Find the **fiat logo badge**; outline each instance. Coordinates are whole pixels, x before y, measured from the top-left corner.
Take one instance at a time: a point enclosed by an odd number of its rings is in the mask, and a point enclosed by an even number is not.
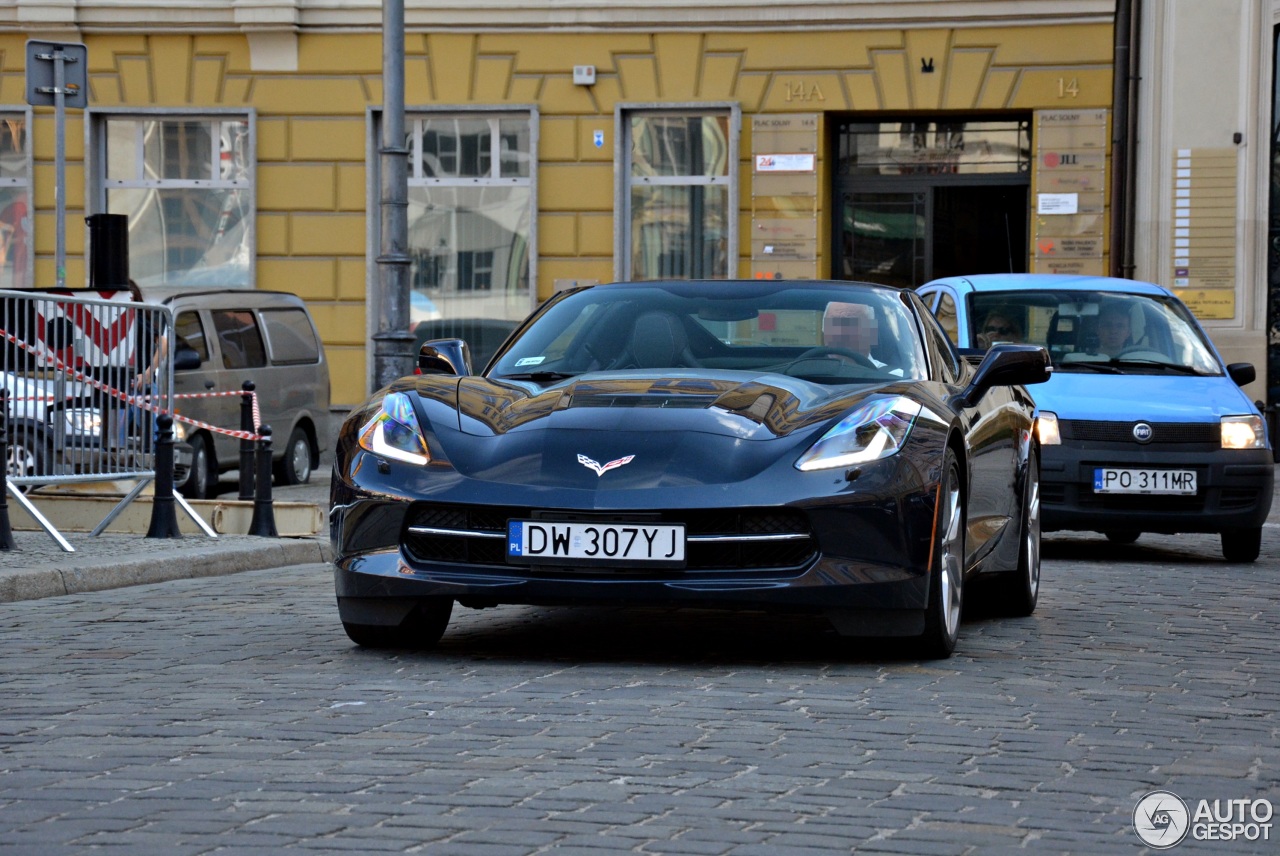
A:
[[[1132,434],[1136,441],[1143,444],[1148,443],[1152,440],[1154,433],[1150,424],[1144,422],[1140,422],[1133,425]]]

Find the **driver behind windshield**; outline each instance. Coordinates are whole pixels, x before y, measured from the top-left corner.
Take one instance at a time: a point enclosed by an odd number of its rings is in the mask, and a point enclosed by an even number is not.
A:
[[[1099,352],[1114,358],[1131,345],[1130,337],[1130,321],[1128,308],[1118,303],[1102,304],[1099,313],[1097,325],[1098,347]]]
[[[876,368],[885,367],[885,363],[871,356],[871,349],[878,343],[878,328],[876,319],[872,308],[865,304],[842,302],[829,302],[826,307],[823,318],[823,342],[825,346],[846,350],[867,358]]]

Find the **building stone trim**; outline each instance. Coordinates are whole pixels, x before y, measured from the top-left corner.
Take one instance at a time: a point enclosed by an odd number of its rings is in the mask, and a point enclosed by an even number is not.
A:
[[[447,0],[406,0],[406,29],[411,32],[461,30],[476,31],[516,31],[528,29],[587,32],[667,29],[708,31],[860,28],[945,27],[1112,23],[1114,16],[1114,0],[709,0],[692,6],[683,0],[650,0],[644,3],[603,0]],[[381,30],[381,0],[93,0],[0,0],[0,32],[41,30],[96,32],[248,31],[261,28],[372,32]]]

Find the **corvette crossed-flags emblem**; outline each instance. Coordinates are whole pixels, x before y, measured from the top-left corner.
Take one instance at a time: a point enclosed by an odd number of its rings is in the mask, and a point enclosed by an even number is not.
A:
[[[580,464],[596,472],[597,476],[601,476],[608,471],[622,466],[632,461],[635,455],[629,455],[625,457],[614,460],[602,465],[596,461],[587,456],[582,454],[578,454],[577,459]]]

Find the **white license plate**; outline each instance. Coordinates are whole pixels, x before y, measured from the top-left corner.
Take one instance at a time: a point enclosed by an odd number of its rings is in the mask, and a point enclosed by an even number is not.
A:
[[[508,561],[524,563],[559,564],[596,564],[679,567],[683,565],[685,558],[685,530],[683,524],[651,524],[577,521],[567,522],[511,520],[508,526]]]
[[[1195,470],[1179,470],[1128,468],[1094,468],[1094,493],[1193,495],[1197,493],[1197,479]]]

